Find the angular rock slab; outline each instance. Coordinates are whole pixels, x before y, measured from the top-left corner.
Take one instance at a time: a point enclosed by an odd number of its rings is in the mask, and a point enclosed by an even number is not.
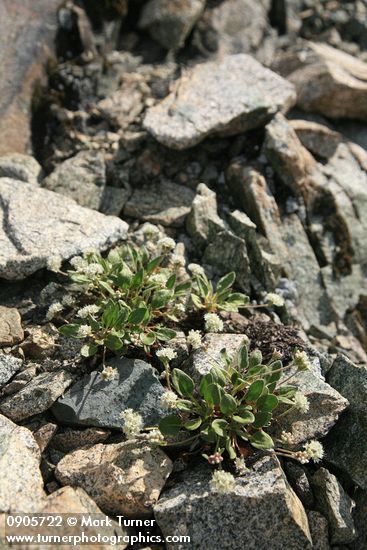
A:
[[[108,217],[77,205],[73,200],[48,190],[42,189],[30,184],[8,178],[0,178],[0,238],[0,277],[8,279],[21,279],[46,266],[48,257],[59,254],[64,260],[91,248],[104,249],[122,239],[126,238],[127,224],[118,218]]]
[[[367,366],[363,365],[356,365],[345,356],[341,354],[337,356],[327,376],[328,383],[348,399],[351,409],[358,411],[359,410],[367,413]]]
[[[16,393],[6,398],[0,402],[0,411],[8,417],[17,422],[34,415],[43,412],[52,406],[55,401],[63,394],[65,390],[74,380],[75,376],[66,371],[61,370],[59,371],[42,373],[30,381],[26,386]]]
[[[268,547],[271,541],[271,550],[282,550],[287,547],[296,550],[305,550],[312,547],[307,517],[300,501],[288,485],[276,459],[266,457],[254,465],[253,470],[245,476],[236,479],[236,485],[234,489],[225,494],[215,494],[209,486],[210,470],[201,468],[196,472],[189,472],[186,476],[184,482],[176,485],[165,492],[154,507],[155,518],[165,537],[172,535],[187,535],[191,537],[190,546],[186,543],[167,543],[167,549],[184,550],[191,548],[200,548],[200,550],[210,550],[214,548],[222,548],[228,550],[236,550],[243,545],[250,550],[257,550]]]
[[[224,56],[223,60],[199,64],[188,71],[177,81],[173,90],[163,101],[149,109],[144,120],[144,126],[158,141],[169,147],[176,149],[185,149],[195,145],[211,134],[234,135],[260,126],[268,121],[279,111],[287,111],[294,103],[296,98],[293,85],[263,66],[246,54]]]
[[[0,354],[0,388],[2,388],[12,377],[15,374],[22,368],[23,362],[22,360],[11,355]]]
[[[116,429],[121,429],[124,423],[120,415],[123,410],[130,408],[141,414],[146,426],[156,425],[162,417],[167,416],[167,412],[159,407],[159,399],[165,390],[159,381],[156,373],[152,367],[143,361],[121,358],[109,360],[108,365],[117,368],[118,374],[114,380],[104,382],[99,372],[95,371],[85,376],[70,388],[52,407],[52,411],[59,422],[75,426],[91,426]]]
[[[21,316],[16,308],[8,308],[0,305],[0,346],[11,346],[18,343],[24,339],[24,334],[23,329],[21,323]]]
[[[11,512],[30,513],[38,512],[41,507],[46,496],[43,490],[43,480],[39,469],[40,455],[39,448],[32,434],[28,429],[18,426],[0,414],[0,512]]]
[[[42,168],[35,158],[31,156],[18,153],[10,153],[0,157],[0,177],[7,177],[38,185],[42,172]]]
[[[367,64],[352,56],[329,46],[325,44],[306,42],[300,48],[296,47],[289,52],[281,56],[274,65],[273,69],[285,76],[297,87],[297,103],[300,108],[306,111],[317,112],[331,118],[348,118],[367,121]]]
[[[245,337],[243,334],[236,334],[226,333],[222,334],[216,333],[207,333],[204,338],[202,347],[192,353],[189,360],[188,368],[192,377],[198,382],[203,376],[209,372],[213,366],[222,366],[221,357],[221,350],[225,349],[229,356],[233,356],[238,350]]]
[[[296,385],[307,397],[309,402],[309,411],[305,413],[301,413],[297,411],[292,411],[283,417],[282,416],[281,429],[292,433],[294,438],[294,444],[298,445],[311,439],[317,439],[326,435],[336,423],[341,413],[345,410],[348,405],[348,401],[321,378],[309,371],[305,371],[296,374],[289,383]],[[287,375],[291,373],[287,370]]]
[[[106,445],[100,444],[85,450],[77,450],[67,455],[58,463],[55,473],[57,478],[62,484],[82,487],[105,513],[130,517],[150,517],[152,510],[152,505],[157,501],[165,482],[172,470],[172,461],[158,448],[152,448],[144,443],[130,440],[124,443]]]
[[[320,468],[312,477],[312,486],[316,497],[317,505],[320,510],[328,520],[330,529],[331,540],[329,541],[334,545],[351,543],[356,537],[356,532],[352,517],[353,502],[344,490],[334,475],[324,468]]]

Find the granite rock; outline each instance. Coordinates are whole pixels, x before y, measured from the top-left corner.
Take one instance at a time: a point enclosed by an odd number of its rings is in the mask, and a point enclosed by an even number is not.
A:
[[[250,550],[266,548],[271,540],[272,550],[280,550],[286,547],[296,550],[304,550],[312,547],[306,514],[300,502],[287,483],[277,460],[267,456],[255,464],[254,468],[246,475],[236,479],[236,488],[218,496],[209,485],[211,469],[203,467],[186,475],[183,482],[165,491],[154,508],[155,518],[165,537],[172,535],[187,535],[191,537],[190,547],[205,550],[219,547],[227,550],[238,549],[239,540],[246,541],[246,547]],[[184,543],[167,543],[167,549],[186,550],[188,545]]]
[[[43,480],[39,469],[40,455],[40,450],[34,438],[29,430],[18,426],[0,414],[0,512],[34,513],[39,511],[46,496],[43,490]]]
[[[332,545],[343,544],[350,544],[356,537],[356,533],[352,517],[352,512],[354,503],[345,492],[335,476],[324,468],[321,468],[312,476],[311,481],[316,499],[317,507],[320,511],[328,520],[330,532],[330,541]]]
[[[57,478],[62,484],[82,487],[104,512],[113,515],[123,515],[127,517],[150,517],[153,505],[158,499],[160,493],[172,469],[172,464],[169,458],[158,448],[149,447],[145,443],[132,440],[122,443],[107,445],[99,444],[84,450],[77,450],[65,456],[57,465],[55,473]]]
[[[293,86],[246,54],[224,56],[221,60],[199,64],[187,72],[176,82],[172,92],[162,101],[148,110],[144,120],[144,126],[158,141],[171,148],[184,149],[195,145],[210,135],[233,135],[262,125],[268,121],[279,111],[286,111],[294,104],[295,95]]]
[[[90,248],[105,249],[120,240],[126,238],[127,224],[118,218],[108,217],[77,205],[73,200],[48,190],[42,189],[30,184],[7,178],[0,178],[0,216],[3,228],[0,232],[0,276],[7,279],[21,279],[46,266],[48,258],[53,255],[59,255],[65,260]]]
[[[8,178],[24,181],[32,184],[39,185],[42,173],[42,168],[35,158],[31,156],[19,153],[9,153],[0,157],[0,178],[5,177],[10,177]]]
[[[117,369],[118,374],[114,380],[104,382],[99,372],[95,371],[86,375],[69,389],[53,406],[52,411],[59,422],[74,426],[90,426],[117,429],[122,429],[123,421],[120,415],[125,409],[131,408],[142,415],[145,425],[147,426],[156,424],[167,413],[157,405],[164,390],[154,369],[144,361],[122,358],[110,359],[107,364]]]
[[[328,383],[344,396],[349,401],[351,409],[367,413],[367,365],[356,365],[345,356],[340,354],[336,358],[327,374]]]
[[[11,355],[0,354],[0,388],[2,388],[17,372],[21,370],[23,365],[23,361],[19,358],[17,358]]]
[[[24,334],[21,322],[21,316],[16,308],[8,308],[0,305],[0,347],[11,346],[18,343],[22,341],[24,337]]]
[[[101,205],[103,195],[106,182],[106,171],[103,153],[96,151],[81,151],[76,155],[66,160],[57,166],[53,172],[42,181],[42,187],[71,198],[81,206],[93,209],[98,210]]]
[[[208,188],[204,183],[200,183],[196,190],[196,195],[192,203],[191,209],[186,221],[186,227],[187,231],[197,246],[202,248],[216,236],[218,232],[222,231],[226,228],[224,222],[219,216],[217,210],[217,202],[216,193]]]
[[[17,422],[34,415],[43,412],[51,407],[54,402],[63,394],[67,387],[71,384],[76,376],[66,371],[61,370],[59,371],[42,373],[37,376],[15,394],[5,398],[0,401],[0,411],[5,415],[14,421]]]

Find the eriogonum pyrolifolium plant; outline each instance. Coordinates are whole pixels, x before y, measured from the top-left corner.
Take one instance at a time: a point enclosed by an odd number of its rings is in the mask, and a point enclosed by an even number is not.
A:
[[[66,274],[72,282],[68,293],[62,301],[51,305],[47,314],[48,318],[64,318],[65,324],[59,329],[63,335],[84,340],[86,344],[82,347],[82,356],[93,356],[101,347],[122,355],[129,346],[144,347],[147,352],[154,344],[171,340],[176,334],[174,328],[190,310],[198,309],[203,311],[205,330],[209,332],[220,332],[223,328],[223,322],[216,312],[221,310],[236,311],[248,303],[248,297],[243,294],[231,292],[235,279],[235,274],[231,272],[220,279],[215,288],[205,275],[196,271],[191,280],[183,269],[184,258],[172,253],[176,243],[170,238],[163,238],[158,243],[153,253],[146,248],[127,245],[114,249],[104,258],[98,252],[90,252],[81,257],[75,257],[70,261],[72,268]],[[48,267],[61,273],[60,263],[54,259]],[[195,346],[195,334],[192,339]]]
[[[305,413],[308,409],[308,402],[306,397],[298,391],[296,386],[288,383],[292,376],[284,377],[284,372],[289,369],[294,373],[309,368],[308,358],[304,352],[296,352],[291,363],[285,366],[279,358],[273,358],[268,363],[263,362],[261,353],[258,349],[250,353],[248,343],[244,343],[235,356],[231,358],[223,351],[221,364],[215,364],[207,374],[202,377],[198,386],[188,374],[179,369],[172,369],[170,390],[162,398],[162,405],[172,410],[171,414],[161,420],[159,427],[161,432],[171,443],[181,432],[186,432],[188,440],[196,443],[199,450],[210,448],[210,454],[202,454],[212,464],[220,464],[225,453],[233,460],[240,459],[245,445],[249,445],[256,449],[273,450],[281,455],[294,458],[304,463],[312,459],[316,462],[322,458],[322,446],[317,442],[311,442],[306,445],[304,451],[293,451],[287,448],[292,445],[292,434],[283,432],[279,440],[274,440],[269,433],[277,416],[277,409],[282,405],[278,420],[293,408]],[[172,391],[172,387],[176,390],[177,395]]]

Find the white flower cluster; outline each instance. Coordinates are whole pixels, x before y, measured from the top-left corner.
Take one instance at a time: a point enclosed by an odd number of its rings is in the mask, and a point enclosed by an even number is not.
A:
[[[77,271],[83,271],[88,264],[88,263],[83,257],[79,256],[74,256],[70,261],[71,266]]]
[[[265,296],[265,300],[268,304],[273,305],[277,307],[281,307],[284,306],[284,301],[283,297],[275,293],[269,293]]]
[[[159,234],[160,233],[158,228],[154,225],[150,223],[146,223],[142,228],[142,232],[145,238],[149,240],[156,240],[156,239]]]
[[[47,268],[51,271],[55,272],[59,272],[61,270],[62,260],[61,256],[53,256],[47,259]]]
[[[143,420],[140,414],[133,411],[133,409],[129,408],[122,412],[120,416],[124,421],[124,425],[122,429],[123,432],[127,438],[127,439],[131,439],[139,434],[143,427]]]
[[[206,332],[221,332],[223,329],[223,322],[217,314],[213,313],[208,313],[204,315],[205,324],[205,328]]]
[[[104,270],[103,271],[103,267],[100,264],[96,263],[89,263],[91,264],[87,264],[83,269],[83,272],[87,275],[89,276],[93,276],[98,274],[102,274]]]
[[[176,245],[175,241],[171,238],[167,237],[163,237],[165,238],[160,239],[157,244],[161,251],[165,253],[172,251],[175,247]]]
[[[46,314],[46,318],[47,320],[51,320],[57,316],[63,309],[63,305],[59,302],[55,302],[50,305]]]
[[[303,464],[305,464],[312,460],[316,463],[320,462],[324,455],[324,451],[323,447],[321,443],[315,440],[312,440],[305,445],[303,451],[299,451],[295,453],[295,458]]]
[[[160,273],[156,273],[149,276],[148,281],[150,283],[162,285],[165,285],[168,279],[167,275],[163,272],[158,272]]]
[[[200,331],[196,330],[190,330],[187,337],[187,343],[191,346],[193,350],[199,349],[200,348],[202,344],[202,340],[201,336]]]
[[[308,370],[312,368],[309,358],[305,351],[296,351],[293,358],[294,365],[296,366],[299,371]]]
[[[177,353],[172,348],[168,347],[160,349],[156,352],[156,356],[163,362],[168,361],[168,362],[172,360],[177,357]]]
[[[176,394],[172,391],[168,390],[164,392],[160,398],[160,404],[163,408],[168,409],[172,409],[176,408],[177,404],[177,400],[178,398]]]
[[[94,316],[98,312],[100,308],[97,305],[93,304],[89,304],[91,305],[87,305],[77,311],[77,316],[81,318],[86,318],[90,316]]]
[[[165,443],[165,440],[163,435],[160,431],[160,430],[155,428],[155,429],[150,430],[146,436],[146,438],[149,442],[150,444],[155,445],[161,445]]]
[[[87,337],[91,335],[92,334],[92,330],[91,326],[84,324],[86,325],[80,325],[78,331],[78,336],[81,337]]]
[[[65,306],[69,307],[73,306],[75,302],[75,298],[71,295],[70,294],[66,294],[62,299],[62,304]]]
[[[117,369],[110,366],[105,366],[103,370],[101,372],[101,378],[105,381],[110,381],[115,379],[118,373]]]
[[[239,475],[243,475],[251,470],[246,466],[245,459],[243,458],[237,458],[235,459],[235,463],[236,471],[237,471]]]
[[[293,434],[290,432],[282,431],[281,436],[280,434],[280,439],[283,443],[287,445],[291,445],[294,444],[295,440]]]
[[[223,461],[223,457],[220,452],[215,452],[214,454],[209,456],[208,459],[208,463],[212,465],[216,465],[221,463]]]
[[[188,266],[188,270],[195,276],[196,275],[205,275],[205,272],[203,268],[198,264],[194,263],[190,263]]]
[[[221,470],[216,470],[213,474],[212,478],[210,482],[211,489],[215,492],[223,494],[227,493],[235,489],[235,479],[231,473]]]
[[[178,254],[172,254],[170,258],[170,264],[177,269],[185,267],[185,258],[182,256]]]
[[[309,402],[307,398],[302,392],[298,391],[297,391],[294,396],[294,402],[293,407],[302,413],[307,413],[309,410]]]

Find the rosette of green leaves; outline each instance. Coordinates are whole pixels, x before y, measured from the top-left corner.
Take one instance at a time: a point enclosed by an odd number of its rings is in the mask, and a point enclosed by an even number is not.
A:
[[[196,435],[203,445],[209,444],[214,452],[227,452],[231,459],[235,459],[239,454],[239,449],[246,443],[257,449],[269,450],[274,448],[274,441],[267,431],[271,427],[275,412],[280,403],[291,406],[296,387],[279,383],[284,367],[279,359],[263,365],[261,352],[257,350],[249,354],[248,345],[242,345],[234,359],[229,358],[224,352],[222,358],[223,366],[213,366],[209,373],[203,376],[197,388],[193,379],[180,369],[173,369],[172,374],[172,384],[180,397],[177,403],[177,413],[165,417],[160,423],[159,427],[163,435],[168,438],[174,438],[183,430]]]
[[[205,310],[209,312],[215,312],[220,310],[225,311],[237,312],[239,308],[249,304],[249,297],[244,294],[237,292],[233,292],[232,289],[236,276],[234,272],[230,272],[220,279],[214,288],[213,283],[207,278],[205,274],[195,274],[193,277],[193,285],[191,295],[191,300],[195,308]]]
[[[190,290],[191,282],[177,282],[177,275],[173,267],[162,267],[166,258],[165,254],[151,258],[147,250],[126,246],[112,250],[105,259],[100,254],[91,254],[86,257],[87,266],[96,265],[101,267],[93,274],[88,268],[68,271],[69,276],[81,298],[99,306],[99,313],[80,319],[76,314],[75,308],[70,315],[71,321],[60,328],[61,334],[80,339],[79,326],[87,324],[92,327],[87,346],[83,348],[83,354],[90,356],[96,353],[100,345],[112,351],[123,352],[129,344],[144,347],[147,351],[157,341],[165,342],[171,340],[177,333],[166,326],[168,321],[178,321],[179,305]]]

